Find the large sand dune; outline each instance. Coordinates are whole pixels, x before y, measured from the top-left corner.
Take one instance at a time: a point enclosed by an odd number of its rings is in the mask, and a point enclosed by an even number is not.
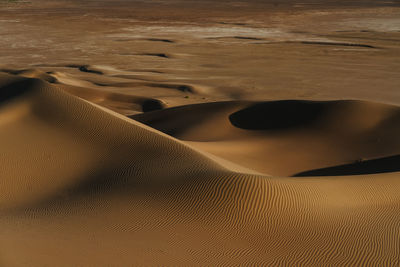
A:
[[[398,124],[400,107],[356,101],[316,102],[269,102],[256,104],[249,102],[229,102],[195,105],[147,113],[133,117],[185,140],[190,140],[189,145],[135,121],[74,96],[44,80],[9,74],[0,74],[1,110],[0,138],[2,147],[0,161],[2,177],[0,190],[1,260],[4,266],[74,266],[155,265],[278,264],[333,265],[351,264],[399,265],[400,230],[398,210],[400,203],[398,172],[386,173],[382,170],[354,176],[288,178],[265,175],[247,174],[235,165],[200,150],[225,157],[205,145],[212,141],[219,150],[238,149],[224,158],[233,161],[250,153],[253,160],[243,166],[250,169],[264,160],[280,166],[269,170],[278,173],[301,171],[308,167],[307,158],[315,154],[327,165],[342,163],[360,156],[381,157],[398,153]],[[352,146],[353,155],[347,155],[341,151],[340,145]],[[388,171],[398,171],[398,161],[396,157]],[[261,141],[269,139],[274,151],[264,151],[268,146]],[[272,115],[283,120],[266,121]],[[303,155],[289,157],[294,150]],[[309,113],[316,108],[323,112]],[[375,138],[381,138],[381,144],[377,144]],[[284,148],[293,145],[293,151]],[[298,112],[292,113],[293,104]],[[334,131],[334,136],[324,134]],[[259,142],[262,149],[255,149]],[[168,127],[176,129],[172,134]]]

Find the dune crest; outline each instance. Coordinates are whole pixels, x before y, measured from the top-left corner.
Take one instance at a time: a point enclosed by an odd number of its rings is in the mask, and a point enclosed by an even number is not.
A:
[[[97,172],[113,173],[120,179],[126,179],[134,169],[143,172],[142,175],[148,179],[152,177],[152,172],[158,173],[157,169],[169,162],[175,161],[179,162],[190,161],[196,152],[177,141],[152,129],[87,102],[79,99],[50,84],[38,79],[22,78],[15,76],[1,75],[1,80],[5,85],[1,86],[2,116],[13,118],[15,113],[21,114],[2,125],[2,132],[3,140],[8,140],[12,135],[14,141],[5,143],[3,147],[4,154],[9,156],[3,158],[2,171],[7,179],[2,181],[7,185],[2,195],[2,204],[6,206],[21,195],[26,196],[42,190],[47,186],[54,187],[68,187],[69,184],[91,176]],[[140,154],[148,151],[154,151],[157,155],[152,162],[141,158]],[[200,156],[196,164],[213,166],[212,161]],[[115,167],[104,167],[108,160],[115,161]],[[176,148],[186,157],[180,158],[179,154],[172,157]],[[23,184],[22,188],[18,183],[13,185],[13,181],[19,181]],[[153,168],[146,168],[147,164],[155,164]],[[24,168],[19,168],[18,164],[23,164]],[[27,190],[20,194],[17,190]],[[159,151],[159,147],[165,148]],[[146,179],[140,182],[146,183]],[[50,178],[53,182],[49,183]]]

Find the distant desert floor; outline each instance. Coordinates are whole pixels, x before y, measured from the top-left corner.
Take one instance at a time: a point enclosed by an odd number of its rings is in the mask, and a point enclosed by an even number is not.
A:
[[[0,266],[213,266],[217,265],[322,266],[362,265],[399,266],[400,261],[400,4],[396,1],[194,1],[33,1],[0,1]]]

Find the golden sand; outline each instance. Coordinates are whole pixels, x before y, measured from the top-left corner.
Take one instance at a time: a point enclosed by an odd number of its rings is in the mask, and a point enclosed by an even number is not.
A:
[[[218,265],[327,266],[398,266],[400,262],[400,115],[399,6],[394,2],[368,1],[284,2],[254,1],[237,2],[131,1],[87,1],[14,1],[0,2],[0,50],[2,57],[0,76],[0,266],[214,266]]]

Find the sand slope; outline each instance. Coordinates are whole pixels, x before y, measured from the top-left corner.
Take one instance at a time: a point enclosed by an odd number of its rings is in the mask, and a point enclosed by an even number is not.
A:
[[[219,142],[253,142],[258,139],[273,138],[272,144],[298,142],[301,136],[308,140],[321,139],[309,153],[297,148],[292,148],[305,156],[318,151],[318,157],[324,155],[329,163],[345,163],[348,159],[340,160],[345,155],[336,149],[334,155],[328,151],[339,144],[352,145],[354,152],[351,156],[385,157],[398,153],[399,144],[395,137],[398,132],[399,107],[363,102],[339,102],[319,103],[301,102],[268,103],[232,102],[192,106],[146,113],[135,118],[182,139],[191,141],[190,145],[147,126],[67,93],[60,86],[37,78],[28,78],[11,74],[0,74],[0,186],[0,263],[5,266],[118,266],[141,265],[237,265],[241,264],[288,265],[398,265],[400,250],[400,202],[398,173],[382,173],[351,176],[287,178],[238,172],[223,161],[202,152],[200,142],[217,142],[216,146],[230,147]],[[282,124],[278,121],[271,130],[263,120],[270,109],[282,119],[287,119],[280,109],[300,104],[298,120]],[[392,145],[365,145],[367,139],[379,137]],[[281,144],[281,150],[269,153],[268,160],[284,157],[285,146]],[[307,165],[305,159],[302,163],[284,162],[291,172]],[[308,109],[322,109],[323,118],[314,118]],[[338,131],[338,137],[324,136],[334,129]],[[327,147],[322,146],[333,140],[343,140]]]

